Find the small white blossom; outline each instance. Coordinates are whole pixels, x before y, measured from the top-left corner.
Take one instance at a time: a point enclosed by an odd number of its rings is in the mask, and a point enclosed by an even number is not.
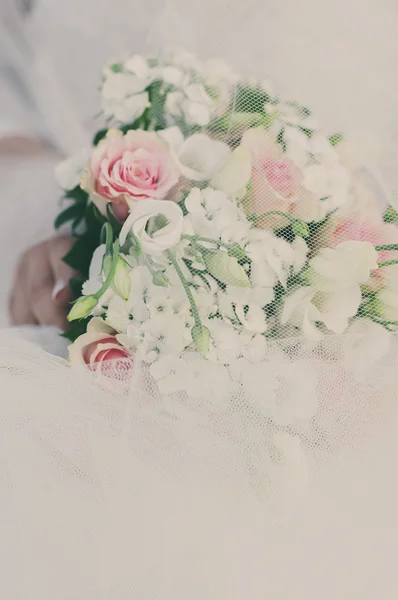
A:
[[[161,71],[161,77],[165,83],[179,87],[183,83],[184,77],[184,72],[180,68],[173,66],[165,66]]]
[[[61,188],[68,191],[73,189],[79,185],[81,177],[84,171],[91,153],[86,149],[85,149],[75,155],[59,163],[55,168],[54,174],[56,181]]]
[[[209,124],[214,108],[214,101],[207,93],[204,87],[201,83],[191,83],[181,88],[168,93],[165,103],[165,112],[175,117],[183,117],[188,125],[197,125],[203,127]]]
[[[142,350],[145,356],[151,355],[155,351],[159,357],[171,354],[175,356],[180,355],[190,342],[187,335],[187,331],[180,319],[175,316],[163,315],[158,315],[145,322],[141,327],[140,331],[143,336]]]
[[[149,309],[151,319],[157,315],[172,315],[173,313],[172,304],[171,299],[164,294],[160,294],[152,297],[149,303]]]
[[[212,347],[208,354],[208,359],[226,364],[228,364],[240,357],[242,346],[238,331],[233,326],[226,322],[219,319],[212,319],[205,324],[209,328],[211,333]]]
[[[147,78],[141,78],[132,74],[118,73],[110,73],[107,77],[103,85],[102,92],[102,108],[106,117],[112,117],[121,122],[130,122],[135,120],[140,117],[148,105],[149,97],[146,89],[151,81]]]
[[[146,58],[141,55],[135,54],[127,59],[124,63],[124,69],[135,75],[139,80],[144,81],[149,85],[152,80],[154,75],[153,72],[149,66]]]

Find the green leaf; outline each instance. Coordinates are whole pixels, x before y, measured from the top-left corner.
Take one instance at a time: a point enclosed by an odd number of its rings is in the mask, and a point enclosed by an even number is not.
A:
[[[297,128],[303,133],[310,139],[312,136],[314,132],[311,129],[300,126]]]
[[[336,146],[337,145],[341,142],[343,141],[344,137],[342,133],[338,133],[329,137],[329,141],[332,146]]]
[[[308,238],[310,235],[310,230],[308,224],[298,219],[293,222],[292,227],[293,233],[297,236],[304,238]]]
[[[72,342],[74,342],[77,338],[86,333],[88,324],[92,318],[91,315],[90,317],[83,319],[79,321],[75,321],[69,324],[68,330],[60,336]]]
[[[78,272],[83,276],[87,278],[89,273],[89,269],[92,257],[94,252],[99,245],[99,231],[96,237],[92,232],[85,234],[77,239],[70,251],[61,259],[72,268]]]
[[[390,205],[389,205],[383,217],[384,222],[389,223],[398,223],[398,211]]]
[[[84,191],[79,185],[74,188],[75,189],[70,190],[65,194],[65,198],[73,200],[78,203],[87,203],[89,199],[89,197],[86,191]]]
[[[86,244],[86,240],[84,236],[77,239],[75,243],[70,250],[62,259],[67,265],[79,272],[83,274],[88,274],[88,270],[86,267],[84,257],[87,251]]]
[[[58,215],[54,223],[55,229],[58,229],[63,225],[70,221],[82,220],[84,216],[84,206],[75,202],[74,204],[68,207]]]
[[[108,129],[106,128],[107,129],[103,129],[96,133],[96,134],[93,139],[93,145],[96,146],[98,145],[101,140],[105,138],[108,132]]]
[[[106,223],[106,219],[95,205],[92,203],[87,206],[86,215],[86,221],[89,228],[93,228],[101,230],[103,225]]]
[[[85,281],[85,277],[74,277],[69,280],[69,284],[73,294],[74,298],[78,298],[81,294],[82,290],[82,287]]]
[[[168,92],[171,90],[171,87],[164,88],[164,83],[160,81],[155,81],[148,89],[150,105],[147,114],[148,123],[153,124],[155,129],[156,130],[166,128],[166,123],[164,118],[165,104]]]
[[[110,70],[114,73],[119,73],[123,72],[123,64],[121,63],[115,63],[110,66]]]
[[[233,112],[223,117],[216,119],[211,123],[210,128],[211,132],[227,132],[231,134],[241,133],[248,128],[261,126],[268,130],[272,123],[277,116],[277,110],[273,113],[267,114],[246,111],[244,112]]]
[[[146,125],[148,118],[148,109],[146,109],[142,115],[132,123],[126,124],[120,127],[120,131],[122,131],[125,135],[128,131],[133,130],[142,129],[146,129]]]
[[[285,152],[287,147],[286,142],[284,136],[284,128],[282,128],[279,133],[276,139],[277,143],[281,144],[282,147],[284,152]]]

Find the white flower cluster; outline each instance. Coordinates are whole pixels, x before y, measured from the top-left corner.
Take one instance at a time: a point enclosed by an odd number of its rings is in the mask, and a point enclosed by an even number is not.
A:
[[[130,123],[142,116],[146,108],[151,105],[150,96],[151,85],[155,82],[160,84],[160,103],[166,123],[181,118],[187,126],[203,127],[208,125],[213,117],[226,110],[230,101],[230,88],[239,78],[227,64],[220,60],[210,60],[202,64],[196,57],[182,50],[168,53],[158,57],[135,55],[120,63],[108,65],[103,72],[104,79],[102,89],[102,108],[106,117],[113,118],[120,123]]]

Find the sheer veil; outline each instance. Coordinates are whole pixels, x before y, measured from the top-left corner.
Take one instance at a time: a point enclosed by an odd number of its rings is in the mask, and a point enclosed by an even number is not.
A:
[[[164,9],[159,11],[148,34],[148,47],[155,49],[178,45],[207,58],[223,57],[246,74],[255,73],[274,83],[278,93],[310,106],[327,131],[343,131],[362,162],[382,171],[386,191],[398,186],[396,171],[397,158],[398,114],[395,101],[398,85],[395,75],[398,65],[398,9],[394,0],[381,0],[380,4],[369,0],[338,0],[331,2],[312,0],[283,0],[249,0],[245,2],[225,0],[205,1],[198,4],[181,0],[166,0]]]
[[[132,380],[114,382],[71,366],[32,343],[9,331],[0,334],[0,596],[12,600],[132,600],[291,600],[376,600],[396,600],[398,592],[396,565],[398,538],[396,461],[398,454],[397,370],[398,340],[381,329],[374,345],[358,327],[353,336],[328,336],[317,342],[296,338],[270,342],[267,349],[268,370],[240,387],[215,375],[199,378],[193,394],[158,393],[144,366],[136,364]],[[365,165],[385,204],[393,185],[397,154],[393,144],[398,127],[396,104],[398,11],[394,0],[321,0],[247,0],[204,0],[200,1],[168,0],[152,11],[146,45],[151,52],[167,46],[181,46],[205,58],[222,57],[242,72],[272,81],[281,94],[311,106],[328,133],[347,132],[347,149]]]

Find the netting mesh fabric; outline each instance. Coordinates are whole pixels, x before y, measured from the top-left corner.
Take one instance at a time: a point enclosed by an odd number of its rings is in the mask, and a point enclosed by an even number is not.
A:
[[[396,548],[396,505],[398,493],[394,474],[397,448],[396,376],[397,342],[393,339],[388,360],[364,374],[336,359],[344,353],[344,342],[338,338],[312,347],[301,342],[285,354],[280,382],[271,406],[262,405],[242,386],[230,393],[227,402],[214,401],[212,392],[191,399],[184,393],[159,394],[146,370],[137,368],[132,381],[116,384],[85,370],[80,371],[34,347],[3,337],[0,351],[2,402],[0,429],[1,448],[2,590],[10,598],[70,597],[101,598],[217,598],[220,594],[238,600],[247,596],[257,600],[270,593],[276,598],[339,597],[362,598],[394,598],[398,590],[393,565]],[[316,401],[308,408],[309,395],[300,394],[312,368],[317,385]],[[280,346],[269,353],[275,356],[275,369],[280,365]],[[295,371],[294,383],[285,379],[289,367]],[[296,375],[304,366],[303,381]]]

